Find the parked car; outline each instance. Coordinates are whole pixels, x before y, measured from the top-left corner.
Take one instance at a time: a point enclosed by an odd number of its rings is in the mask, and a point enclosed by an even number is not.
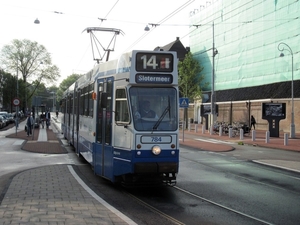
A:
[[[12,123],[14,123],[14,115],[12,113],[8,113],[9,122]]]
[[[4,111],[1,111],[0,114],[5,120],[5,123],[7,126],[10,122],[8,116],[8,112]]]
[[[5,121],[5,126],[7,126],[9,124],[9,120],[7,116],[8,115],[2,115],[0,114],[4,119]]]
[[[0,129],[1,129],[6,126],[6,124],[5,120],[1,115],[0,118]]]

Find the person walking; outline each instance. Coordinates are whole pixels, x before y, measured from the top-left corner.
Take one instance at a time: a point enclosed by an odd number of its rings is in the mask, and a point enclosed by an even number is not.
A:
[[[50,124],[51,117],[49,109],[46,113],[46,127],[49,128]]]
[[[32,134],[32,128],[34,124],[33,118],[31,114],[29,113],[28,112],[28,117],[26,122],[27,128],[27,136],[31,136]]]
[[[253,115],[251,115],[251,124],[250,129],[252,129],[252,125],[255,131],[255,127],[256,121]]]

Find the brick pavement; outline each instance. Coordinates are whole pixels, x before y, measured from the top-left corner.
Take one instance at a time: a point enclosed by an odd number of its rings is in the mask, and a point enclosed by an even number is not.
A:
[[[88,225],[92,224],[125,225],[125,224],[136,225],[136,223],[95,194],[78,176],[71,165],[51,165],[30,169],[19,173],[13,177],[5,190],[0,196],[0,224],[25,224],[32,225],[37,224],[41,225],[60,224],[84,224]],[[50,154],[57,153],[68,153],[63,147],[57,134],[51,129],[46,129],[47,138],[39,138],[39,133],[46,130],[35,129],[34,135],[28,137],[24,130],[21,129],[23,124],[18,132],[8,135],[9,138],[18,138],[26,140],[22,148],[27,151]]]
[[[252,132],[244,135],[241,140],[240,136],[230,137],[224,134],[220,136],[219,134],[210,134],[207,130],[202,134],[202,124],[195,125],[193,123],[190,130],[185,130],[183,135],[182,131],[180,131],[180,143],[186,145],[191,145],[191,147],[195,147],[206,150],[213,151],[226,151],[233,150],[225,146],[221,143],[217,144],[217,143],[200,142],[201,138],[208,139],[213,139],[223,141],[249,145],[258,146],[276,149],[295,151],[300,151],[300,135],[298,132],[295,139],[288,139],[287,144],[285,146],[284,137],[284,133],[282,132],[279,133],[279,137],[270,137],[268,143],[266,143],[266,131],[260,130],[255,130],[255,139],[253,140]],[[183,142],[183,137],[184,133],[186,135]]]
[[[16,175],[12,180],[0,206],[0,224],[26,224],[31,225],[38,224],[40,225],[45,224],[88,224],[115,224],[122,225],[135,223],[122,214],[115,210],[111,210],[84,189],[72,175],[69,170],[67,165],[53,165],[27,170]]]
[[[37,127],[34,131],[32,136],[27,136],[27,132],[23,129],[18,131],[16,135],[16,132],[5,137],[10,138],[18,138],[26,140],[27,141],[23,144],[22,149],[27,151],[39,153],[52,154],[62,154],[67,153],[67,150],[63,147],[61,142],[59,138],[56,136],[59,134],[54,133],[52,129],[45,129],[47,134],[48,140],[46,141],[38,141],[39,134],[41,127],[39,130]]]

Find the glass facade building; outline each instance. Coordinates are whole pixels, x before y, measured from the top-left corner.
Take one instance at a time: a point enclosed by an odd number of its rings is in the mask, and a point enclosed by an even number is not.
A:
[[[202,74],[205,78],[204,82],[209,82],[208,86],[203,87],[203,91],[209,93],[212,89],[212,81],[214,81],[214,90],[216,94],[215,102],[219,104],[228,101],[248,101],[249,103],[254,100],[257,102],[280,100],[291,98],[291,84],[294,80],[295,116],[299,112],[300,82],[300,0],[212,0],[204,5],[195,5],[194,10],[190,12],[190,49],[194,56],[204,68]],[[218,53],[214,58],[214,64],[213,63],[213,41],[214,46]],[[261,117],[261,113],[258,106],[256,110],[257,117]],[[290,112],[290,103],[287,101],[287,116]],[[212,77],[213,65],[216,73],[213,80]],[[254,108],[252,108],[246,117],[250,117]],[[280,57],[281,49],[285,57]],[[300,121],[297,119],[298,129]],[[282,42],[286,43],[278,46]]]

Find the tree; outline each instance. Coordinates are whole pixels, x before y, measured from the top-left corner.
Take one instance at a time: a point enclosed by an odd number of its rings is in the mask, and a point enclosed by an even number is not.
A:
[[[190,102],[194,102],[195,98],[199,98],[202,94],[202,90],[201,85],[208,85],[206,84],[202,84],[203,79],[204,81],[204,76],[200,74],[203,70],[203,67],[200,66],[197,60],[194,59],[192,53],[188,52],[185,57],[183,61],[180,61],[178,65],[179,77],[179,87],[180,95],[189,98]],[[184,113],[184,119],[186,123],[186,127],[187,125],[187,108],[185,108]]]
[[[73,74],[67,77],[67,78],[63,80],[59,86],[59,88],[57,92],[57,99],[59,102],[62,98],[64,91],[65,91],[77,80],[78,80],[81,75],[79,74]]]
[[[2,48],[0,57],[1,61],[1,64],[5,65],[7,71],[13,74],[16,73],[21,76],[23,83],[25,87],[25,96],[21,97],[27,109],[27,101],[32,97],[36,90],[42,82],[47,83],[51,83],[55,81],[60,76],[58,67],[52,64],[50,54],[43,45],[39,45],[37,42],[33,42],[27,39],[21,40],[14,39],[10,45],[6,45]]]
[[[15,96],[16,98],[16,93],[15,89],[16,85],[16,79],[10,74],[3,71],[5,70],[0,70],[0,96],[2,96],[2,98],[0,102],[0,107],[2,111],[5,110],[11,112],[13,111],[12,106],[12,101]]]
[[[200,74],[203,70],[203,67],[200,66],[197,60],[194,59],[192,53],[188,52],[185,57],[183,61],[180,61],[178,65],[179,77],[179,89],[181,96],[184,96],[190,99],[190,102],[194,102],[194,99],[198,97],[199,98],[202,94],[202,89],[201,87],[203,79],[204,81],[204,76]],[[208,84],[203,84],[206,85]]]

